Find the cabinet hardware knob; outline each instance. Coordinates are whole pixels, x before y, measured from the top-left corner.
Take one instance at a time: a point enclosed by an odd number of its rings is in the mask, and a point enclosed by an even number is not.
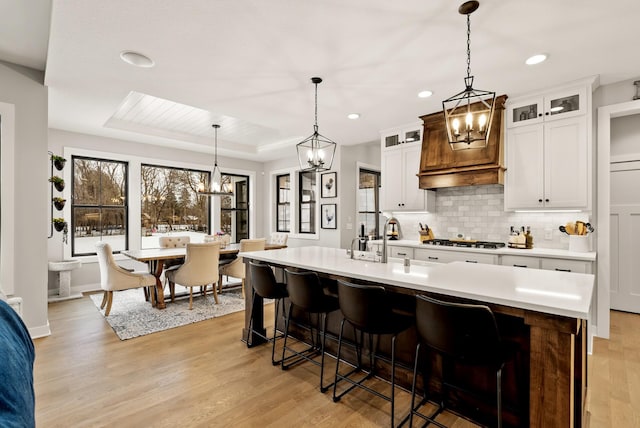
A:
[[[555,268],[555,271],[566,272],[571,272],[571,269],[567,269]]]
[[[402,256],[406,256],[408,254],[399,252],[397,254]]]
[[[428,256],[428,259],[431,260],[436,260],[440,259],[438,257]]]
[[[539,199],[538,202],[541,203],[544,201],[541,199]]]
[[[540,114],[539,112],[538,117],[542,117],[543,116],[541,112]]]
[[[546,200],[545,198],[545,202],[549,202],[549,201],[548,197]]]
[[[548,116],[548,115],[551,113],[547,112],[544,114]]]
[[[529,267],[526,265],[522,265],[515,264],[512,266],[516,267],[525,268]]]
[[[474,260],[467,260],[464,262],[471,263],[478,263],[478,261]]]

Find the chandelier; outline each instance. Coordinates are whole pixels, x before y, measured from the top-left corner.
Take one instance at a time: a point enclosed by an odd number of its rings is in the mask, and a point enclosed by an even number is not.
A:
[[[463,3],[458,9],[459,13],[467,16],[467,76],[464,80],[465,84],[465,90],[443,101],[443,108],[447,132],[448,140],[452,150],[457,150],[486,147],[489,137],[493,117],[495,100],[495,92],[473,89],[473,82],[474,78],[471,74],[470,67],[471,60],[470,39],[470,14],[479,8],[479,2],[474,0]]]
[[[311,80],[315,87],[315,121],[313,134],[301,142],[297,144],[297,150],[300,167],[303,172],[312,171],[326,171],[331,169],[336,147],[336,143],[318,133],[317,114],[317,85],[323,81],[318,77],[312,77]]]
[[[217,130],[221,127],[217,123],[212,125],[215,131],[214,148],[214,169],[211,178],[209,190],[205,190],[205,183],[200,183],[197,193],[203,195],[232,195],[232,189],[230,179],[226,176],[224,181],[217,161]]]

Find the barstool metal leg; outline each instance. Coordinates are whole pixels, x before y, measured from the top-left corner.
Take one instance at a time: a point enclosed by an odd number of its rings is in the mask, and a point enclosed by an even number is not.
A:
[[[502,428],[502,395],[501,391],[502,387],[502,380],[501,382],[502,374],[502,367],[500,367],[497,372],[497,416],[498,428]]]

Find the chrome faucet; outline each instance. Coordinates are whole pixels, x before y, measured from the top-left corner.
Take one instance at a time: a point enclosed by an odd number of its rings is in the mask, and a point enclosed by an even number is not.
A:
[[[381,258],[381,263],[387,263],[387,232],[388,224],[392,221],[396,221],[394,222],[398,223],[398,221],[395,217],[391,217],[386,220],[383,230],[383,244]]]
[[[354,256],[354,243],[356,242],[360,242],[361,237],[356,237],[352,239],[350,249],[350,258],[352,259],[356,258]]]

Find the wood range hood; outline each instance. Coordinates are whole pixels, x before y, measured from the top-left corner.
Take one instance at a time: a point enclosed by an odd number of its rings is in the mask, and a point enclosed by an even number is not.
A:
[[[418,174],[420,189],[433,189],[451,187],[490,184],[504,184],[504,127],[503,123],[504,105],[507,95],[496,96],[495,108],[488,145],[484,148],[453,151],[448,142],[443,111],[419,117],[423,120],[423,137],[420,164],[420,170]]]

